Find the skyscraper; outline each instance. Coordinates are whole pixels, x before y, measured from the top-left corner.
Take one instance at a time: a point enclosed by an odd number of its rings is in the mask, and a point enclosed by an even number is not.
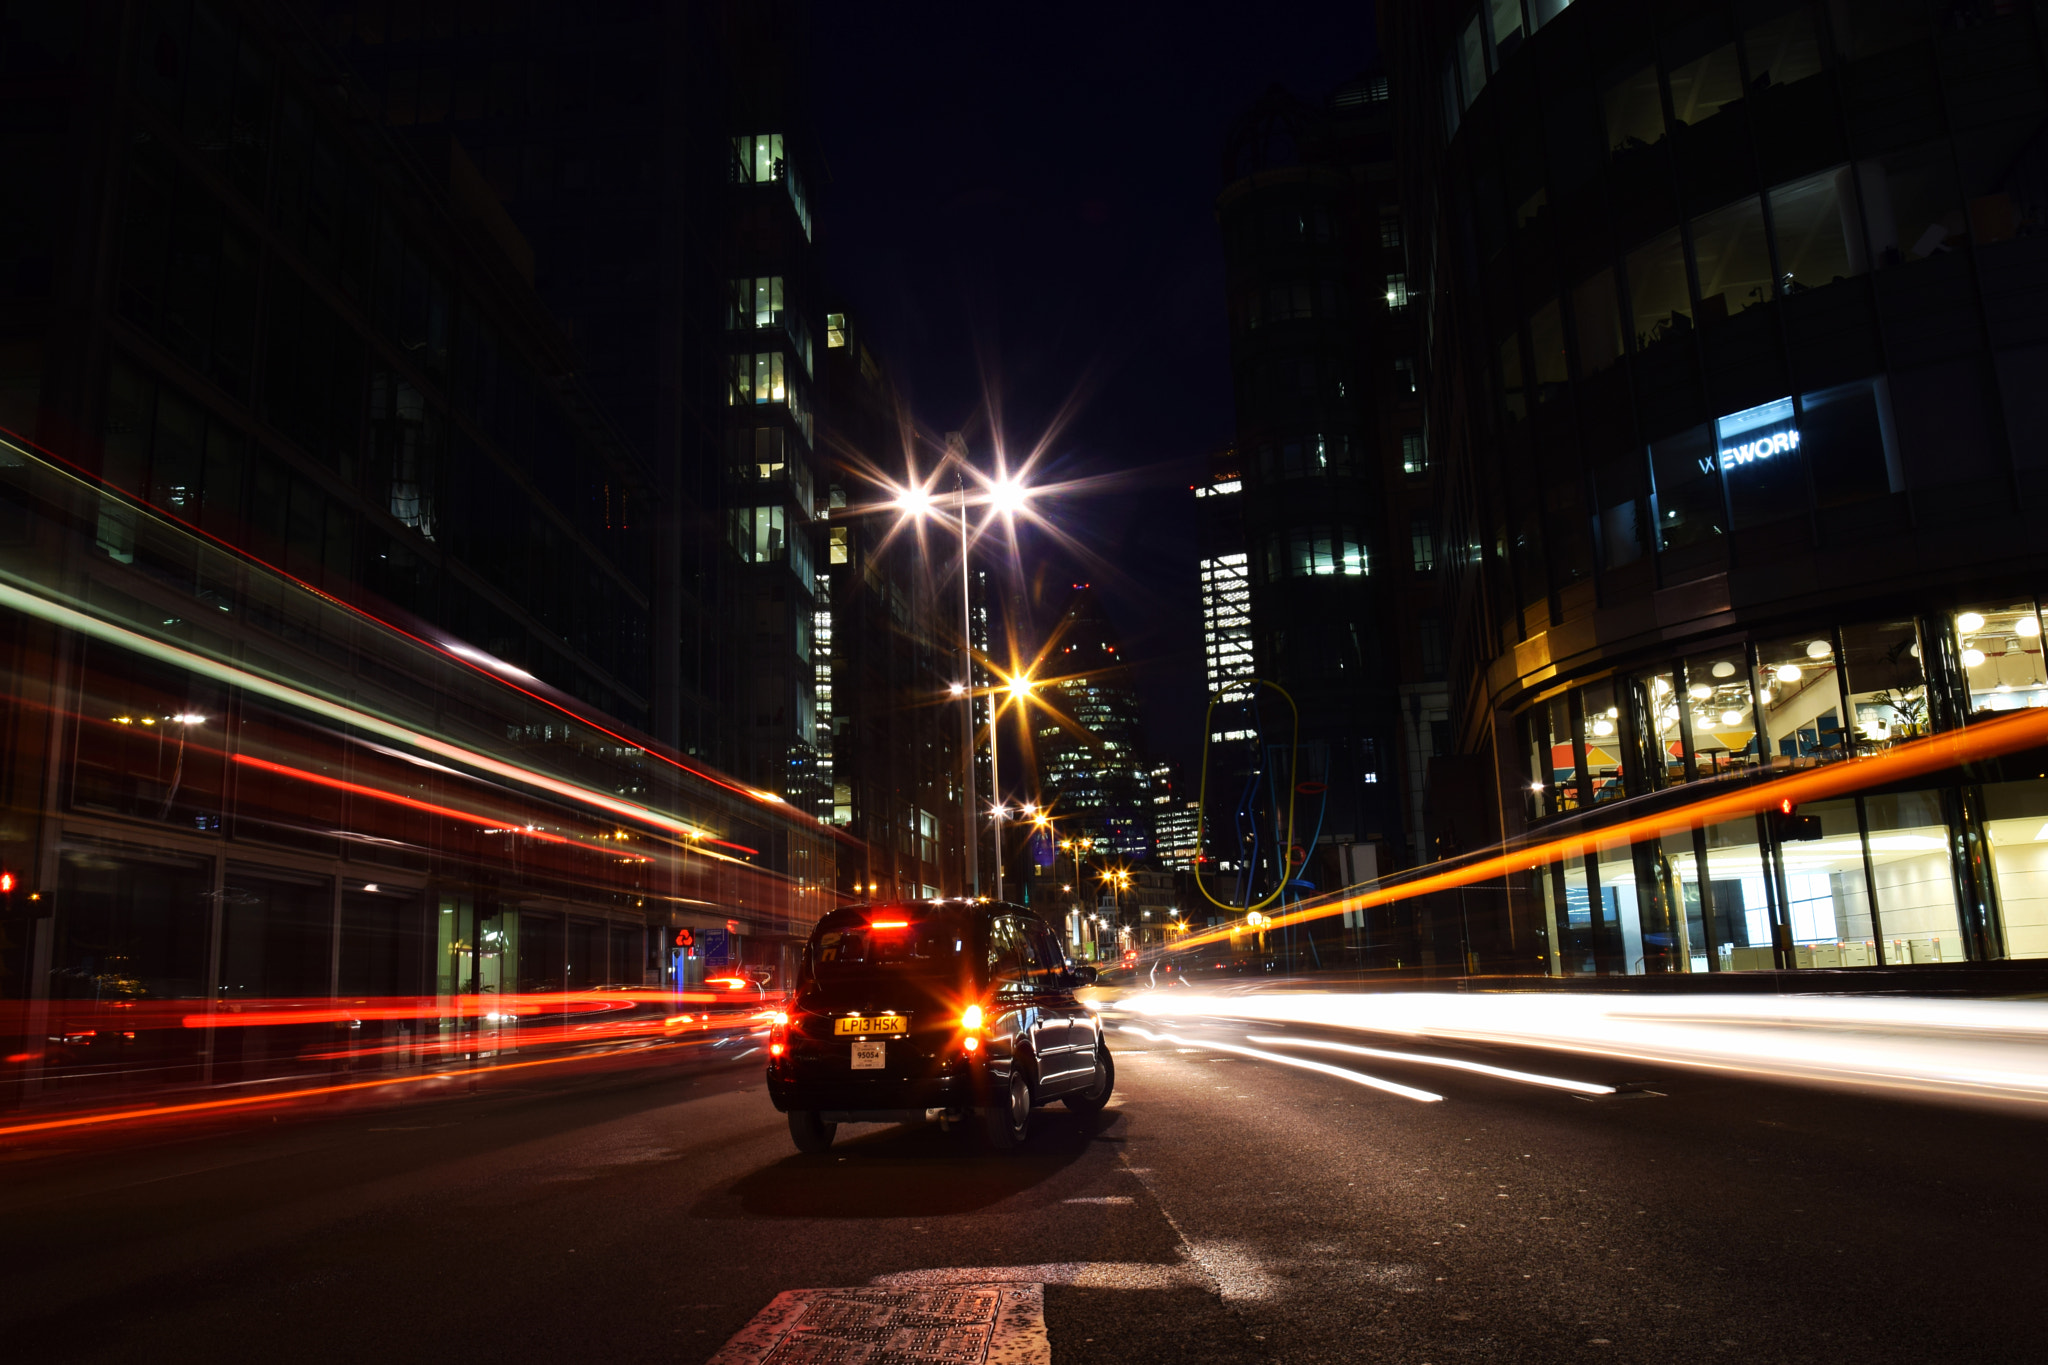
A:
[[[1127,858],[1146,858],[1152,853],[1148,769],[1144,757],[1136,694],[1127,663],[1119,655],[1119,641],[1094,589],[1077,583],[1055,629],[1054,641],[1043,670],[1057,680],[1041,689],[1047,701],[1062,713],[1059,720],[1036,708],[1031,712],[1042,797],[1062,818],[1061,835],[1094,839],[1098,856],[1106,851]]]
[[[1385,77],[1366,74],[1315,104],[1274,88],[1245,115],[1229,138],[1217,211],[1225,249],[1237,425],[1235,469],[1248,576],[1249,625],[1258,676],[1286,689],[1300,717],[1299,771],[1318,790],[1313,882],[1325,886],[1351,879],[1354,861],[1336,852],[1341,845],[1375,845],[1380,866],[1398,865],[1427,851],[1420,786],[1443,705],[1440,669],[1433,668],[1435,551],[1433,473],[1422,425],[1396,186],[1393,119]],[[1218,638],[1219,678],[1230,655]]]

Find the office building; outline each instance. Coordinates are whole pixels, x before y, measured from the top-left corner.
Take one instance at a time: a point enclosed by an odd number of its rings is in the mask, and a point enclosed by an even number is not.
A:
[[[1060,818],[1060,837],[1092,839],[1096,857],[1147,858],[1152,853],[1149,766],[1144,757],[1136,694],[1127,663],[1118,655],[1119,639],[1105,613],[1099,596],[1089,584],[1075,584],[1055,630],[1042,672],[1053,679],[1039,690],[1057,716],[1035,707],[1031,715],[1041,798]]]
[[[1366,74],[1314,104],[1275,87],[1238,122],[1224,153],[1226,184],[1215,207],[1224,243],[1236,409],[1235,476],[1199,491],[1239,505],[1255,674],[1285,690],[1300,715],[1300,753],[1278,736],[1292,723],[1289,708],[1269,693],[1254,700],[1257,714],[1211,730],[1262,731],[1278,758],[1241,763],[1248,772],[1298,760],[1300,779],[1319,789],[1314,810],[1302,816],[1318,829],[1309,866],[1290,875],[1320,888],[1343,883],[1349,868],[1336,849],[1353,843],[1374,845],[1380,867],[1402,866],[1428,852],[1422,784],[1434,737],[1445,734],[1436,591],[1435,473],[1418,399],[1415,315],[1409,304],[1392,114],[1386,77]],[[1223,862],[1273,859],[1276,840],[1240,832]],[[1269,793],[1264,817],[1242,812],[1236,822],[1249,828],[1281,818]],[[1217,677],[1227,658],[1219,629]]]
[[[1709,780],[1742,783],[1872,755],[2048,699],[2038,610],[2048,565],[2037,523],[2048,489],[2048,331],[2031,282],[2048,264],[2048,182],[2037,114],[2048,94],[2041,17],[2032,6],[1875,2],[1645,5],[1626,0],[1393,0],[1382,13],[1401,88],[1411,311],[1420,313],[1431,451],[1444,467],[1454,745],[1485,781],[1485,835],[1605,824]],[[1474,951],[1562,975],[1970,962],[2048,954],[2041,832],[2048,796],[2037,759],[2008,757],[1813,804],[1821,838],[1784,842],[1770,821],[1747,816],[1557,864],[1510,886],[1471,935]]]

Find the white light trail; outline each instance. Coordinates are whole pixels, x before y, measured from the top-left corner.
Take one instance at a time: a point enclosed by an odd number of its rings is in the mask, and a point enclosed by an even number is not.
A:
[[[1259,1021],[1431,1039],[1534,1048],[1766,1078],[1913,1094],[1924,1097],[2048,1104],[2048,1002],[1828,996],[1649,996],[1538,991],[1460,994],[1410,992],[1362,994],[1300,992],[1232,995],[1184,989],[1140,995],[1113,1007],[1145,1017]]]
[[[1616,1094],[1615,1087],[1593,1083],[1514,1070],[1468,1060],[1383,1050],[1319,1039],[1249,1035],[1249,1041],[1264,1044],[1328,1049],[1355,1055],[1412,1064],[1434,1066],[1590,1095]]]
[[[1119,1029],[1153,1041],[1169,1041],[1187,1047],[1230,1052],[1321,1073],[1420,1102],[1431,1103],[1443,1101],[1443,1096],[1345,1068],[1248,1047],[1205,1040],[1188,1039],[1169,1033],[1155,1033],[1129,1024]]]

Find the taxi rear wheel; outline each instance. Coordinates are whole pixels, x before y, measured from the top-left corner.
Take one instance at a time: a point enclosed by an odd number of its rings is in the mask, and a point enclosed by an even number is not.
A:
[[[1114,1064],[1106,1046],[1098,1045],[1096,1052],[1096,1063],[1093,1081],[1088,1089],[1064,1097],[1062,1101],[1069,1110],[1079,1114],[1092,1115],[1102,1111],[1114,1088]]]
[[[791,1110],[788,1114],[789,1129],[793,1142],[800,1152],[807,1154],[819,1154],[825,1152],[831,1147],[838,1124],[823,1122],[817,1110]]]
[[[1019,1069],[1012,1069],[1005,1094],[991,1096],[992,1101],[984,1115],[991,1145],[1000,1150],[1012,1150],[1022,1145],[1028,1134],[1033,1098],[1028,1080]]]

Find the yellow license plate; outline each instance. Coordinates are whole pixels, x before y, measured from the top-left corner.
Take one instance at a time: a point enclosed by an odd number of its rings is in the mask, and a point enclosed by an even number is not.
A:
[[[907,1016],[886,1014],[866,1017],[842,1018],[835,1020],[835,1034],[839,1036],[862,1036],[878,1034],[902,1034],[908,1031]]]

